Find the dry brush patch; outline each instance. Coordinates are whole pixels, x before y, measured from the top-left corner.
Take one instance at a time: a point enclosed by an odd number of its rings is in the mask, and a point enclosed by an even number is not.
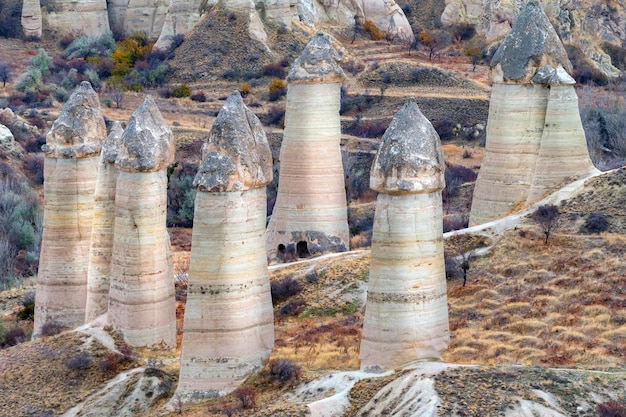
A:
[[[444,355],[444,361],[467,363],[503,363],[529,365],[586,367],[599,369],[622,367],[626,364],[626,298],[624,294],[626,262],[621,255],[626,248],[626,239],[616,236],[593,237],[555,234],[549,245],[544,245],[538,231],[511,231],[495,246],[490,254],[474,262],[468,284],[463,290],[459,289],[460,284],[454,283],[449,287],[450,318],[452,337],[450,348]]]

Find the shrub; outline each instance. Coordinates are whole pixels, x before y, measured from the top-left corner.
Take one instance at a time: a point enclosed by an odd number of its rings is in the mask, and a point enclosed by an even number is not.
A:
[[[110,57],[113,51],[116,47],[115,41],[111,32],[107,31],[99,36],[81,36],[72,41],[64,50],[64,55],[69,59],[77,58],[80,57],[86,59],[89,57]]]
[[[7,347],[15,346],[26,341],[28,338],[23,328],[19,327],[15,327],[4,333],[3,340],[0,340],[0,346],[4,348]]]
[[[0,81],[2,81],[3,85],[3,87],[5,87],[7,82],[9,82],[11,78],[12,66],[11,64],[2,60],[0,60]]]
[[[584,234],[599,233],[607,230],[609,224],[607,219],[605,215],[601,213],[590,213],[582,226],[580,227],[579,232]]]
[[[360,61],[351,60],[346,62],[343,65],[343,69],[348,72],[354,76],[361,72],[365,69],[365,65]]]
[[[286,82],[277,78],[273,78],[271,82],[270,82],[268,86],[269,92],[269,101],[276,101],[282,97],[287,94],[287,87],[286,89],[287,84]]]
[[[39,69],[29,67],[26,72],[19,76],[15,84],[15,90],[26,93],[27,92],[39,92],[43,87],[43,75]]]
[[[0,0],[0,37],[19,38],[22,33],[21,19],[22,9],[22,1],[18,0]]]
[[[279,280],[273,281],[270,283],[271,295],[273,305],[275,305],[299,293],[302,289],[300,285],[296,280],[289,276]]]
[[[458,23],[452,27],[453,37],[457,42],[469,40],[469,39],[473,38],[476,33],[475,26],[469,23]]]
[[[205,92],[201,91],[197,91],[190,95],[190,99],[193,101],[200,102],[206,102],[207,100],[207,98]]]
[[[239,90],[242,96],[244,97],[248,95],[251,91],[251,87],[250,84],[246,83],[241,83],[239,86]]]
[[[60,333],[64,330],[64,326],[60,323],[56,321],[46,321],[41,328],[41,336],[49,337],[52,336],[56,335]]]
[[[35,296],[35,291],[30,291],[25,294],[22,304],[24,308],[18,313],[18,318],[21,320],[30,320],[30,321],[34,320]]]
[[[596,408],[599,417],[626,417],[626,406],[616,401],[610,400],[610,401],[599,403]]]
[[[187,85],[183,84],[179,86],[178,86],[173,89],[172,90],[172,96],[178,98],[189,97],[191,93],[191,90]]]
[[[273,62],[263,66],[263,76],[270,76],[275,77],[280,79],[284,79],[286,75],[286,71],[284,66],[279,62]]]
[[[163,98],[170,98],[172,95],[172,90],[168,88],[159,88],[157,92],[160,97]]]
[[[67,361],[66,364],[67,368],[78,371],[84,371],[90,368],[93,363],[93,359],[89,352],[81,351],[75,356]]]
[[[365,21],[362,26],[363,31],[367,33],[373,41],[380,40],[384,39],[385,35],[382,31],[380,31],[374,22],[370,20],[365,20]]]
[[[254,387],[246,385],[241,385],[234,390],[235,397],[241,401],[242,407],[244,409],[248,409],[256,407],[257,393]]]
[[[282,306],[279,311],[281,315],[286,316],[294,316],[300,313],[302,307],[306,305],[305,301],[301,299],[296,299],[289,302]]]
[[[46,52],[43,48],[39,48],[36,56],[29,60],[29,67],[34,68],[40,71],[40,73],[44,76],[50,75],[51,71],[50,71],[53,67],[52,63],[52,59]]]
[[[185,174],[179,171],[176,175],[170,175],[169,180],[167,193],[169,202],[167,210],[167,225],[170,227],[193,227],[193,222],[195,199],[195,190],[193,186],[193,176]]]
[[[268,364],[270,379],[272,381],[280,383],[281,386],[289,382],[299,379],[301,374],[301,367],[290,360],[281,358],[277,358],[269,361]]]
[[[44,158],[41,156],[29,154],[24,158],[23,165],[25,173],[30,176],[33,181],[37,184],[43,184],[44,178],[44,172],[43,174],[44,166]]]
[[[269,109],[268,115],[268,119],[267,123],[271,125],[275,125],[277,126],[284,127],[285,107],[279,106],[274,106]]]
[[[444,176],[445,176],[446,183],[453,180],[458,179],[461,183],[474,182],[477,178],[477,174],[471,169],[462,165],[447,165],[446,168]]]

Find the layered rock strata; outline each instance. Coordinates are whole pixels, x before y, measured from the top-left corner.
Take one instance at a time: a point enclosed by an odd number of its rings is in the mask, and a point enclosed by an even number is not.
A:
[[[115,200],[117,177],[117,170],[115,163],[118,148],[124,131],[120,122],[115,122],[102,148],[95,191],[91,240],[89,257],[87,287],[86,313],[85,322],[89,322],[107,312],[110,277],[111,254],[113,245],[113,233],[115,218]]]
[[[302,257],[327,251],[346,251],[349,247],[349,237],[345,188],[340,145],[340,121],[339,117],[340,87],[344,74],[336,61],[340,56],[333,47],[329,36],[318,32],[308,44],[301,55],[294,63],[289,73],[284,136],[280,154],[281,167],[276,202],[267,230],[267,252],[270,260],[284,253],[294,252]]]
[[[487,127],[485,154],[475,187],[470,218],[470,226],[494,220],[524,205],[537,201],[546,191],[559,185],[569,178],[575,179],[594,171],[587,149],[576,103],[573,87],[567,71],[571,71],[571,65],[561,42],[540,6],[532,0],[521,12],[513,28],[494,55],[491,64],[491,78],[493,82]],[[558,86],[553,94],[551,86]],[[563,139],[571,136],[572,140]]]
[[[42,18],[47,29],[55,32],[60,35],[82,33],[80,34],[99,35],[110,30],[107,4],[107,0],[82,0],[78,1],[66,0],[49,0],[43,8]]]
[[[75,327],[84,324],[87,288],[87,270],[92,227],[94,196],[101,145],[106,137],[106,128],[98,97],[88,82],[82,82],[65,104],[46,137],[44,171],[44,219],[35,305],[35,318],[33,335],[38,337],[45,322],[54,321],[68,327]]]
[[[270,148],[260,121],[245,105],[238,91],[229,97],[213,125],[203,149],[204,159],[194,180],[196,194],[187,301],[185,312],[179,385],[177,390],[181,395],[206,396],[216,392],[222,394],[232,390],[268,358],[274,343],[273,314],[265,249],[266,196],[265,186],[272,180],[272,160]]]
[[[30,37],[41,38],[42,34],[42,18],[40,2],[39,0],[24,0],[22,4],[21,24],[24,37]]]
[[[448,346],[449,334],[444,255],[443,250],[442,203],[441,192],[445,185],[444,177],[445,165],[439,137],[430,123],[420,111],[414,100],[410,99],[396,114],[385,134],[371,170],[370,187],[378,193],[372,238],[370,271],[360,351],[361,368],[366,370],[375,367],[385,370],[395,368],[419,359],[438,359]]]
[[[108,314],[108,322],[122,333],[126,342],[133,346],[150,346],[175,347],[176,342],[174,282],[170,242],[166,227],[167,167],[173,162],[175,149],[172,133],[152,99],[149,95],[132,115],[117,150],[115,165],[118,171],[115,195],[115,211],[114,234],[112,250]]]

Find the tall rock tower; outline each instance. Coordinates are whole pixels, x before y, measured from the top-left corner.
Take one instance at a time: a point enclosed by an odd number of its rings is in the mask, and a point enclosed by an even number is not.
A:
[[[370,187],[379,193],[374,220],[371,253],[371,262],[360,352],[361,369],[376,367],[391,369],[419,359],[438,359],[449,342],[448,313],[443,245],[442,200],[441,192],[445,185],[444,175],[445,167],[439,136],[413,100],[409,101],[398,111],[384,135],[371,170]]]
[[[213,125],[203,149],[204,159],[194,180],[196,193],[187,303],[185,313],[180,374],[178,392],[182,395],[231,391],[268,358],[274,344],[273,313],[265,249],[266,198],[265,186],[272,180],[272,158],[270,148],[260,121],[244,104],[240,95],[237,91],[229,97]]]
[[[556,78],[542,75],[562,67],[561,73],[571,70],[571,65],[559,37],[536,0],[531,0],[521,11],[513,27],[491,60],[491,77],[493,82],[487,128],[487,137],[485,155],[475,187],[470,218],[470,225],[487,222],[507,214],[521,204],[534,201],[543,191],[556,186],[568,177],[585,175],[594,169],[588,156],[585,140],[578,138],[564,146],[563,140],[555,140],[555,124],[546,128],[548,107],[554,115],[555,108],[568,109],[570,121],[580,118],[577,108],[556,102],[565,98],[563,94],[551,94],[551,84]],[[543,173],[531,196],[530,192],[535,179],[538,157],[543,146],[545,155],[549,155],[553,160],[550,174]],[[560,123],[558,127],[569,130],[578,129]],[[561,169],[565,175],[557,173]]]
[[[332,45],[330,37],[322,33],[317,33],[294,63],[289,73],[284,137],[280,153],[280,170],[277,199],[267,230],[267,253],[271,260],[282,252],[296,252],[300,257],[327,251],[341,252],[349,249],[349,236],[344,178],[340,148],[340,86],[345,74],[337,63],[339,55]]]
[[[87,287],[87,269],[92,226],[94,195],[101,145],[106,137],[106,128],[101,110],[98,96],[88,82],[82,82],[64,105],[46,137],[44,175],[44,219],[36,296],[35,321],[33,335],[37,337],[46,321],[54,321],[70,328],[84,324]]]
[[[115,218],[115,200],[117,176],[117,169],[115,165],[117,150],[120,145],[123,132],[121,122],[114,122],[110,132],[102,147],[101,159],[99,165],[96,185],[91,240],[88,269],[87,294],[85,322],[89,322],[107,312],[110,280],[110,267],[113,242],[113,233]]]
[[[115,216],[109,296],[108,322],[123,333],[125,341],[133,346],[154,346],[175,347],[176,326],[174,282],[170,242],[166,227],[167,167],[173,162],[175,150],[172,133],[152,99],[149,95],[132,115],[122,136],[115,163],[118,173],[115,197]]]

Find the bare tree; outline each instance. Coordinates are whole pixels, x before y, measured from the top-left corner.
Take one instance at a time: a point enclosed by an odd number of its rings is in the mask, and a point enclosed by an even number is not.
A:
[[[125,94],[125,86],[123,81],[114,77],[110,77],[112,78],[107,82],[107,89],[108,93],[115,102],[117,109],[122,108],[122,106]]]
[[[554,204],[540,205],[532,215],[533,219],[535,220],[542,230],[545,236],[545,240],[544,243],[547,244],[551,233],[554,228],[555,228],[560,214],[557,207]]]
[[[0,61],[0,79],[3,83],[3,87],[5,87],[7,82],[9,82],[11,77],[12,66],[11,64],[4,61]]]

